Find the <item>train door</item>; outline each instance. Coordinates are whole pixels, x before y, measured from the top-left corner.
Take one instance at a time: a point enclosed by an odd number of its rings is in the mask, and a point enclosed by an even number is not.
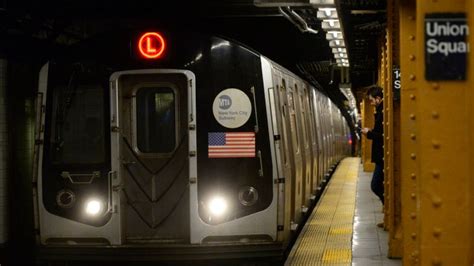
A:
[[[321,115],[322,126],[323,138],[323,173],[325,177],[328,171],[328,128],[329,126],[327,122],[327,114],[328,114],[326,102],[324,97],[320,97]]]
[[[189,177],[190,173],[189,144],[190,140],[188,126],[192,118],[189,110],[192,103],[190,92],[193,73],[182,70],[133,70],[114,73],[111,78],[111,111],[112,135],[111,139],[112,169],[116,175],[114,183],[115,192],[119,194],[122,225],[123,242],[131,244],[161,243],[188,243],[190,231],[189,206]]]
[[[311,92],[311,104],[313,108],[314,116],[314,122],[316,139],[317,159],[317,182],[316,184],[317,190],[320,186],[321,179],[322,173],[322,162],[321,164],[322,159],[321,144],[322,146],[320,123],[320,113],[318,103],[319,95],[317,91],[313,89]]]
[[[296,97],[295,101],[296,105],[295,107],[297,115],[297,125],[299,129],[298,131],[300,140],[300,145],[302,160],[302,205],[303,203],[302,211],[306,212],[311,202],[311,160],[311,152],[309,142],[309,138],[307,118],[308,114],[304,99],[305,95],[305,87],[301,84],[295,84]]]
[[[329,98],[328,97],[328,102],[329,118],[328,116],[329,124],[329,134],[330,162],[330,167],[332,168],[335,162],[335,135],[334,130],[335,130],[334,126],[335,108]]]
[[[318,95],[317,91],[313,89],[312,91],[311,89],[311,97],[310,104],[312,108],[313,112],[314,122],[313,120],[314,126],[314,131],[316,142],[316,155],[317,159],[316,161],[317,167],[315,184],[316,186],[316,190],[318,190],[320,186],[321,179],[322,173],[322,166],[321,161],[322,157],[321,150],[321,140],[320,123],[319,121],[320,115],[318,107]]]
[[[285,176],[285,198],[285,204],[290,207],[290,217],[291,229],[294,230],[301,219],[301,182],[302,168],[301,153],[298,147],[298,140],[294,104],[294,91],[291,87],[287,86],[288,80],[279,75],[275,75],[275,84],[279,84],[276,97],[280,111],[281,109],[280,123],[281,133],[285,151],[284,152],[284,164],[285,174],[289,172],[289,176]]]
[[[292,184],[291,180],[293,179],[292,157],[293,155],[291,142],[291,138],[288,121],[288,106],[286,96],[286,88],[282,82],[281,77],[274,72],[273,81],[275,87],[270,89],[272,116],[274,127],[274,134],[276,135],[276,139],[281,141],[276,142],[275,149],[277,154],[279,178],[284,178],[284,183],[282,185],[284,189],[279,189],[279,204],[284,206],[279,213],[279,221],[283,220],[283,225],[284,235],[281,239],[289,239],[288,235],[290,231],[291,223],[293,219],[292,188]]]
[[[292,203],[293,213],[293,217],[292,221],[296,224],[300,222],[302,213],[301,213],[303,189],[303,166],[301,144],[301,140],[299,131],[300,129],[298,125],[296,103],[298,96],[294,88],[290,86],[286,86],[286,82],[283,80],[283,86],[286,87],[286,94],[288,106],[288,122],[290,133],[291,142],[293,154],[292,153],[293,164],[292,168],[294,173],[292,181],[292,189],[293,191],[292,196],[293,198]]]
[[[319,148],[320,148],[320,155],[321,162],[320,160],[321,172],[321,181],[323,181],[325,177],[326,171],[327,170],[325,165],[326,155],[325,151],[326,147],[325,138],[325,131],[326,129],[324,121],[325,115],[324,109],[322,103],[322,98],[323,100],[322,94],[319,94],[317,103],[318,107],[319,114],[318,119],[319,117],[319,123],[320,127],[318,131],[319,133],[320,131],[320,140],[321,140]]]
[[[308,127],[310,138],[309,143],[310,141],[311,159],[311,193],[315,193],[317,188],[318,180],[318,155],[317,138],[315,124],[315,114],[314,110],[312,93],[313,89],[310,87],[306,87],[305,94],[305,103],[307,107],[308,113],[307,121],[308,123]]]
[[[330,106],[328,105],[329,101],[328,97],[327,99],[322,100],[324,101],[325,110],[327,110],[325,113],[325,134],[326,142],[325,140],[326,147],[325,151],[326,155],[326,172],[330,172],[331,162],[331,150],[330,133],[331,129],[330,116],[330,109],[329,111]]]

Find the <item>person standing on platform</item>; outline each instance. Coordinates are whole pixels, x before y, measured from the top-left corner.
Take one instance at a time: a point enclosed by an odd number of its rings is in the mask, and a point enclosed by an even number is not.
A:
[[[384,205],[384,175],[383,168],[384,170],[383,147],[384,142],[383,135],[383,92],[382,88],[377,86],[373,86],[367,91],[367,95],[371,105],[375,106],[376,110],[375,117],[375,121],[373,129],[365,128],[361,129],[362,134],[364,134],[367,138],[372,140],[372,150],[371,158],[373,163],[375,163],[375,168],[372,179],[371,184],[371,188],[373,192],[377,195]],[[380,223],[376,225],[383,228],[383,223]]]

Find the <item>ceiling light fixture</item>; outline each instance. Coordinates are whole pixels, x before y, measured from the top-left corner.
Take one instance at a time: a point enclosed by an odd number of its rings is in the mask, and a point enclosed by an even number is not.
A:
[[[326,31],[326,38],[328,41],[335,58],[338,66],[343,67],[349,66],[348,54],[348,50],[345,45],[345,41],[344,36],[342,29],[342,24],[339,18],[338,14],[338,10],[333,6],[324,6],[323,3],[327,0],[310,0],[310,3],[320,6],[317,13],[317,18],[321,20],[321,28]]]

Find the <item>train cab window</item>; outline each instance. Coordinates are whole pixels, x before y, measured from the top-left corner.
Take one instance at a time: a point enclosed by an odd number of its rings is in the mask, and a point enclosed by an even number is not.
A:
[[[53,164],[93,164],[104,163],[106,154],[105,149],[105,133],[104,91],[102,87],[80,84],[72,88],[57,87],[54,91],[52,111],[50,148]]]
[[[176,146],[176,100],[174,89],[167,87],[146,87],[137,89],[136,98],[136,141],[138,150],[143,153],[166,154],[173,152]]]

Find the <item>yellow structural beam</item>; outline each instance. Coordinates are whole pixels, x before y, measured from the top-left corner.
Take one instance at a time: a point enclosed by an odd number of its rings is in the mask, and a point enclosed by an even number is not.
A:
[[[422,39],[416,33],[416,2],[411,0],[401,0],[399,7],[400,35],[400,68],[402,73],[401,77],[400,104],[400,109],[401,128],[400,132],[401,146],[400,160],[402,166],[400,170],[401,192],[401,203],[402,207],[401,211],[403,234],[403,265],[419,265],[419,243],[417,199],[419,198],[417,182],[418,173],[417,166],[417,133],[416,114],[417,94],[418,88],[416,82],[416,73],[418,60],[416,41]]]
[[[416,158],[418,171],[416,201],[417,199],[417,211],[414,216],[417,221],[419,259],[420,265],[472,265],[473,246],[472,241],[472,193],[470,189],[472,185],[472,144],[472,131],[473,127],[472,118],[472,99],[473,95],[472,70],[468,71],[467,80],[451,81],[444,80],[436,81],[426,81],[425,71],[428,64],[425,60],[425,19],[427,14],[444,13],[464,13],[472,19],[473,8],[467,8],[471,1],[457,0],[418,0],[416,8],[416,52],[415,57],[418,62],[414,76],[417,92],[416,103],[417,145]],[[466,65],[468,69],[472,66],[472,61],[468,61]]]
[[[384,144],[385,198],[385,221],[386,227],[389,231],[389,245],[388,256],[393,258],[402,256],[402,241],[400,191],[400,131],[400,108],[399,101],[395,99],[393,80],[393,70],[394,65],[398,65],[398,41],[399,37],[398,32],[398,1],[392,0],[388,0],[387,6],[386,52],[384,90],[384,122],[385,126],[384,137]]]
[[[468,38],[468,41],[471,45],[471,51],[468,55],[468,62],[467,83],[464,90],[468,90],[468,97],[465,98],[468,117],[467,125],[469,134],[468,137],[468,147],[467,149],[469,152],[468,156],[469,160],[469,173],[468,177],[473,177],[474,155],[474,98],[472,90],[474,86],[474,52],[472,51],[474,43],[474,35],[472,31],[474,30],[474,1],[466,1],[465,5],[465,9],[467,12],[468,25],[471,30],[471,33]],[[470,230],[470,244],[468,248],[472,251],[474,248],[474,227],[474,211],[472,210],[474,206],[474,182],[470,180],[470,184],[466,186],[469,191],[470,198],[466,199],[469,201],[468,210],[470,217],[470,222],[468,226]],[[474,252],[469,252],[469,264],[474,265]]]
[[[390,98],[389,92],[387,86],[388,77],[387,76],[387,62],[388,56],[387,49],[388,51],[387,40],[387,34],[386,32],[379,42],[379,50],[380,54],[379,67],[379,74],[378,85],[383,88],[384,100],[383,120],[384,140],[384,197],[387,204],[384,205],[384,213],[386,214],[388,211],[389,205],[388,201],[390,196],[389,185],[389,178],[386,167],[390,168],[389,163],[390,165],[390,147],[387,143],[386,137],[389,133],[388,126],[390,123],[390,115],[387,111],[387,109],[390,109],[390,100],[387,98]],[[388,216],[384,215],[384,221],[385,229],[388,229]]]

